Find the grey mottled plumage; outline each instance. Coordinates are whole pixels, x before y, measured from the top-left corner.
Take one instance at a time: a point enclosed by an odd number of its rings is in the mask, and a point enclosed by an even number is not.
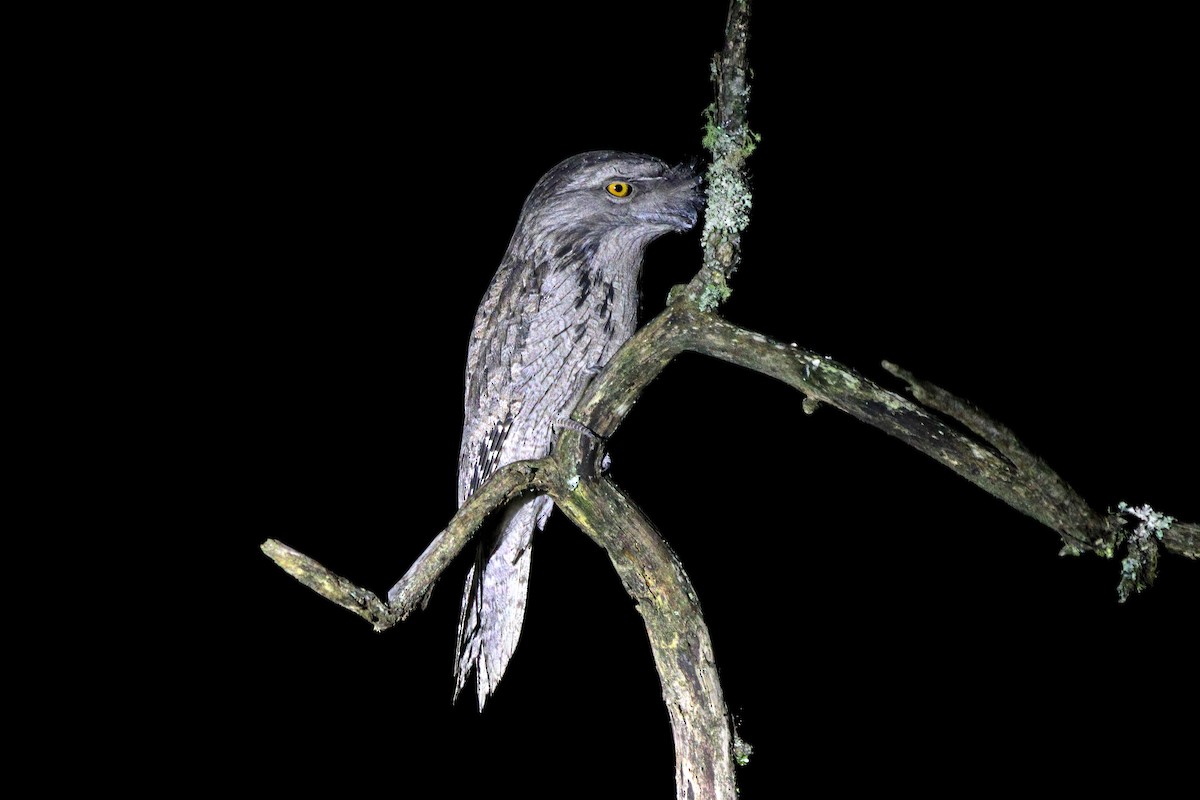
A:
[[[648,156],[612,151],[593,151],[570,157],[541,177],[526,200],[504,258],[479,307],[470,339],[466,375],[465,420],[460,453],[458,500],[460,505],[500,466],[515,461],[548,455],[558,424],[569,415],[588,380],[635,331],[640,270],[645,246],[663,234],[693,227],[700,205],[699,180],[689,168],[673,167]],[[543,527],[553,505],[545,496],[510,504],[493,534],[483,537],[465,589],[459,626],[455,697],[475,668],[479,708],[499,683],[516,645],[524,617],[534,526]]]

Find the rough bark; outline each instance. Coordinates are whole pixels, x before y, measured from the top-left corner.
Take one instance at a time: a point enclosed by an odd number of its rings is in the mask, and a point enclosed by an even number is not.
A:
[[[679,561],[648,519],[610,480],[575,480],[570,475],[551,493],[557,507],[604,549],[645,624],[672,727],[676,756],[677,797],[731,800],[736,797],[731,727],[718,678],[711,641],[695,592]]]

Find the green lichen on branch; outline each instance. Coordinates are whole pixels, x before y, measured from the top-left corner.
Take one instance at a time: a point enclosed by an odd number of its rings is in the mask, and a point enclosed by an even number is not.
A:
[[[703,111],[706,121],[704,134],[701,145],[716,158],[737,154],[743,161],[753,153],[761,141],[761,135],[752,131],[744,124],[740,125],[732,132],[726,130],[716,121],[716,104],[712,103]],[[744,92],[748,101],[749,87]]]
[[[716,120],[716,105],[710,105],[706,112],[706,122],[703,145],[712,155],[712,162],[705,175],[706,211],[702,235],[706,253],[706,264],[719,268],[728,276],[737,266],[736,244],[741,233],[749,224],[749,213],[753,203],[752,193],[746,181],[744,166],[746,158],[753,153],[761,138],[743,123],[729,130]],[[723,244],[733,244],[734,248],[722,249]]]
[[[733,743],[733,753],[735,762],[740,766],[747,766],[754,751],[754,747],[740,737],[740,735],[735,729]]]
[[[750,224],[749,212],[753,204],[753,197],[740,168],[721,158],[714,162],[707,171],[705,189],[707,209],[702,236],[707,246],[714,247],[723,240],[739,235]]]
[[[698,302],[699,309],[705,313],[715,309],[730,297],[732,290],[725,281],[724,275],[718,271],[713,271],[711,282],[705,285]]]
[[[688,285],[688,297],[703,312],[713,311],[730,297],[729,279],[740,264],[740,236],[749,223],[753,202],[745,171],[745,162],[757,147],[762,138],[747,125],[746,111],[750,95],[750,72],[746,56],[749,25],[749,3],[744,0],[733,0],[726,29],[726,43],[724,49],[714,57],[711,66],[711,77],[717,88],[717,99],[704,111],[705,123],[702,145],[713,157],[705,176],[706,210],[702,233],[703,267]]]
[[[1157,576],[1157,571],[1159,544],[1175,521],[1173,517],[1156,512],[1148,505],[1133,507],[1121,501],[1117,507],[1118,512],[1138,520],[1137,526],[1124,537],[1127,555],[1122,561],[1122,571],[1117,590],[1120,602],[1124,603],[1129,597],[1152,586]]]
[[[740,239],[742,232],[749,224],[753,198],[745,177],[744,160],[757,143],[758,137],[743,127],[738,135],[740,141],[710,121],[705,142],[716,141],[716,146],[712,150],[714,157],[705,177],[706,210],[702,234],[704,253],[703,267],[690,287],[692,296],[696,298],[702,311],[711,311],[729,298],[731,290],[727,279],[735,272],[740,261]]]

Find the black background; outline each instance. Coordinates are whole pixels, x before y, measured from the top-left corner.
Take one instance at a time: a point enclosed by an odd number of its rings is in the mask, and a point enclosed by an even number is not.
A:
[[[722,40],[725,3],[609,3],[584,9],[444,8],[390,15],[217,20],[194,74],[196,164],[223,197],[202,214],[214,252],[195,289],[210,297],[212,448],[223,465],[200,478],[204,508],[231,547],[230,607],[208,613],[205,680],[178,687],[218,729],[196,777],[400,793],[424,779],[449,798],[508,788],[525,796],[672,797],[672,739],[641,622],[601,551],[558,516],[537,539],[525,632],[507,675],[482,715],[468,698],[453,706],[451,668],[464,558],[440,582],[427,609],[383,636],[294,582],[258,553],[258,542],[274,536],[382,594],[453,514],[467,331],[529,187],[553,163],[587,148],[631,149],[673,160],[699,156],[710,56]],[[1186,164],[1179,20],[1033,13],[794,12],[760,2],[752,27],[755,210],[727,314],[736,323],[824,352],[897,389],[877,364],[887,358],[973,401],[1010,426],[1095,506],[1145,502],[1183,518],[1200,519],[1193,458],[1199,435],[1183,387],[1194,365],[1195,299],[1181,282],[1197,261],[1182,198],[1197,176]],[[1057,557],[1057,537],[917,453],[831,409],[804,417],[797,394],[759,375],[697,357],[682,357],[653,385],[611,443],[612,476],[654,519],[687,568],[705,609],[728,704],[757,753],[739,778],[744,798],[807,786],[964,788],[1120,780],[1133,751],[1171,769],[1169,725],[1194,725],[1195,628],[1200,572],[1179,558],[1164,558],[1159,588],[1122,606],[1115,602],[1119,563]],[[643,319],[698,267],[698,234],[661,239],[647,253]]]

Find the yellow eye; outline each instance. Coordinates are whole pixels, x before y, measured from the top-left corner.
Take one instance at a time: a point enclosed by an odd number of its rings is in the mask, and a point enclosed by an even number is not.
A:
[[[607,185],[606,189],[608,193],[615,197],[622,198],[627,197],[631,192],[631,186],[627,183],[619,181],[615,181]]]

